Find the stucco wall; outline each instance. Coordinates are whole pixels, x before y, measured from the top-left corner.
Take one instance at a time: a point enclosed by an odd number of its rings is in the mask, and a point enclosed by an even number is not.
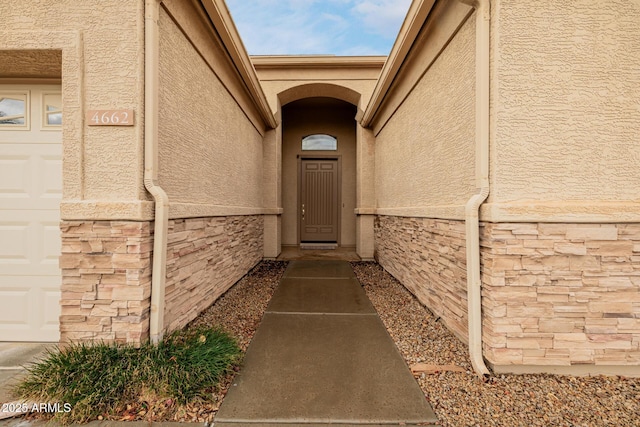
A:
[[[278,56],[268,57],[252,57],[257,74],[272,111],[276,112],[279,108],[278,95],[293,88],[303,87],[296,95],[296,99],[317,96],[334,96],[331,89],[323,88],[318,92],[313,88],[319,85],[328,84],[346,89],[355,92],[358,99],[354,100],[341,98],[346,101],[356,104],[361,109],[365,108],[372,94],[384,62],[385,57],[347,57],[325,56],[302,56],[282,57]],[[304,93],[304,87],[308,88],[308,93]],[[284,100],[283,105],[292,100]]]
[[[636,1],[593,0],[574,2],[542,1],[538,2],[502,1],[494,3],[493,20],[492,106],[494,130],[492,137],[492,188],[490,201],[503,204],[520,203],[528,206],[504,210],[514,219],[523,220],[534,215],[541,221],[565,213],[564,219],[620,219],[623,212],[618,203],[635,201],[636,219],[640,197],[640,153],[637,136],[640,132],[640,75],[638,64],[640,53],[640,3]],[[560,201],[547,210],[541,204]],[[483,215],[493,221],[500,217]]]
[[[25,78],[48,79],[61,79],[62,73],[62,50],[0,50],[0,76],[3,78],[14,78],[18,79]]]
[[[375,182],[378,213],[411,216],[417,215],[458,219],[463,218],[465,202],[475,190],[474,176],[475,158],[474,84],[475,80],[474,54],[475,50],[475,18],[471,16],[431,66],[377,135],[375,159]]]
[[[278,94],[295,87],[300,86],[311,86],[317,84],[329,84],[347,88],[356,92],[360,95],[359,106],[362,110],[366,106],[375,85],[376,79],[366,80],[341,80],[341,79],[325,81],[326,80],[315,80],[293,79],[295,80],[275,81],[260,81],[270,105],[275,113],[278,109]],[[312,91],[308,96],[323,96],[323,94]]]
[[[283,208],[282,221],[282,245],[298,245],[297,229],[298,167],[298,155],[310,155],[314,154],[342,156],[341,216],[341,223],[340,242],[342,246],[355,246],[355,240],[356,174],[356,137],[355,106],[336,100],[330,104],[324,105],[315,105],[308,101],[300,101],[289,104],[283,108],[282,191]],[[336,136],[338,140],[338,151],[301,151],[301,142],[303,137],[315,133],[324,133]]]
[[[113,202],[136,205],[138,200],[145,198],[142,182],[142,132],[143,68],[144,1],[107,0],[98,2],[79,2],[72,0],[38,2],[36,7],[33,2],[10,0],[0,3],[2,49],[15,50],[14,56],[26,51],[21,61],[3,64],[2,71],[4,76],[34,75],[32,71],[19,69],[30,63],[46,63],[41,77],[54,77],[50,65],[52,54],[34,55],[34,51],[41,49],[62,51],[62,74],[64,123],[64,199],[62,209],[62,217],[88,218],[101,217],[101,211],[94,205],[86,209],[81,205],[71,210],[65,208],[65,202],[85,200]],[[90,109],[134,109],[138,119],[134,127],[93,127],[84,125],[83,112]],[[120,217],[140,217],[139,208],[129,210],[125,208]]]
[[[237,103],[215,74],[211,64],[204,60],[189,40],[167,13],[162,9],[160,16],[160,59],[159,182],[167,193],[172,205],[170,213],[172,217],[205,216],[221,213],[214,210],[220,207],[229,209],[224,214],[240,214],[249,209],[256,213],[262,206],[262,136],[249,120]]]

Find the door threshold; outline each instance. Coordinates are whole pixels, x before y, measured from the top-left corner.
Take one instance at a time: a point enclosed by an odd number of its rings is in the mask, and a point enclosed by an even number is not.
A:
[[[337,243],[332,243],[312,242],[310,243],[308,242],[304,243],[300,243],[300,249],[303,250],[333,250],[337,249],[338,245]]]

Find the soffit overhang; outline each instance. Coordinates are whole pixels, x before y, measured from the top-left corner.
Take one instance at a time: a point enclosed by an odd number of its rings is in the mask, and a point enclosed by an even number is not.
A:
[[[345,69],[376,69],[381,70],[387,58],[386,56],[346,56],[324,55],[257,55],[251,57],[252,62],[257,70],[266,69],[316,69],[320,68]]]
[[[358,80],[377,81],[387,56],[340,56],[318,55],[294,55],[286,56],[280,55],[278,56],[250,56],[261,82],[286,80],[287,81],[318,81],[335,82],[343,80]]]
[[[9,79],[52,79],[60,81],[62,76],[62,50],[4,50],[0,52],[0,76],[5,82]]]

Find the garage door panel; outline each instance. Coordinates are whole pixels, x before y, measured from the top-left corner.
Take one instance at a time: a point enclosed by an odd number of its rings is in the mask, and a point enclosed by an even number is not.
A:
[[[61,295],[59,284],[55,287],[47,288],[42,290],[43,308],[44,306],[42,323],[43,327],[50,330],[58,331],[59,317],[61,313],[60,302]]]
[[[20,128],[0,127],[0,341],[59,341],[60,290],[61,278],[59,266],[59,256],[61,251],[60,224],[60,203],[62,191],[62,138],[60,126],[43,126],[43,98],[60,97],[60,86],[38,86],[0,85],[0,93],[19,93],[29,107],[24,119],[30,124]]]
[[[30,183],[30,173],[31,167],[29,164],[30,160],[30,156],[11,156],[7,155],[0,158],[0,197],[5,198],[27,198],[31,195],[29,193]],[[10,204],[4,205],[8,208]]]
[[[31,288],[30,285],[27,287],[7,287],[3,286],[0,290],[0,297],[3,302],[3,309],[0,313],[0,324],[5,325],[12,325],[28,327],[29,321],[29,302],[31,298]]]
[[[19,209],[40,210],[58,210],[62,194],[62,167],[61,146],[39,144],[31,144],[24,146],[17,144],[0,144],[0,209],[5,210]]]
[[[56,199],[59,204],[62,194],[62,160],[60,155],[56,156],[41,156],[42,168],[41,181],[39,186],[41,197],[46,198],[51,198]]]
[[[58,271],[60,253],[61,251],[61,235],[59,225],[59,223],[47,223],[43,222],[39,224],[42,229],[42,234],[43,238],[42,243],[42,255],[39,262],[44,265],[51,265]]]
[[[2,301],[2,310],[0,310],[0,341],[55,341],[59,340],[59,319],[60,313],[59,302],[60,298],[59,283],[48,277],[23,275],[25,276],[0,276],[0,301]]]
[[[29,210],[36,211],[41,210],[50,212],[59,210],[60,202],[60,197],[43,196],[36,199],[32,197],[4,197],[0,196],[0,211],[10,211],[14,210],[21,211]],[[4,208],[11,205],[11,209]]]
[[[28,251],[30,238],[30,226],[29,222],[17,222],[3,221],[0,218],[0,240],[4,242],[0,247],[0,264],[30,264],[31,262]],[[4,265],[2,268],[3,272],[6,272]]]
[[[13,275],[27,274],[32,275],[59,275],[59,257],[61,249],[61,241],[59,223],[49,220],[54,213],[46,211],[19,211],[0,211],[0,252],[0,263],[2,274]],[[16,216],[22,218],[22,221],[11,221]]]
[[[46,276],[6,276],[0,276],[0,324],[0,341],[59,341],[60,291],[60,283]]]

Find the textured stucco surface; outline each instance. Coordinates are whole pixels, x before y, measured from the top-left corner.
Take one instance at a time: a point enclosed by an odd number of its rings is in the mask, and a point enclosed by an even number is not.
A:
[[[280,128],[267,131],[263,142],[263,204],[265,209],[265,213],[270,213],[264,216],[264,257],[274,259],[279,255],[281,250],[281,218],[280,214],[282,210],[282,177],[281,173],[282,163],[282,137]]]
[[[138,200],[143,193],[142,182],[142,134],[139,121],[136,126],[123,128],[83,126],[82,110],[73,105],[79,102],[84,109],[133,109],[139,117],[142,112],[142,98],[143,2],[108,0],[96,2],[60,1],[41,1],[36,8],[31,2],[7,1],[0,3],[0,14],[7,37],[3,37],[3,49],[21,49],[20,43],[11,43],[12,35],[18,40],[32,40],[27,49],[50,49],[49,40],[57,38],[61,32],[76,32],[76,46],[62,46],[71,50],[78,48],[81,52],[78,56],[63,52],[63,107],[65,111],[65,193],[64,198],[103,200]],[[78,132],[73,140],[67,138],[67,126],[79,128],[82,144],[78,144]],[[64,64],[64,56],[75,56],[75,63]],[[51,62],[51,53],[42,58],[45,63]],[[29,54],[22,61],[39,59]],[[67,144],[73,145],[73,152],[68,151]],[[80,165],[74,164],[78,158],[82,159]]]
[[[283,211],[282,218],[282,245],[298,245],[298,226],[297,222],[298,208],[298,191],[297,187],[298,175],[298,155],[334,155],[341,156],[342,176],[341,196],[342,200],[340,242],[342,246],[355,246],[356,242],[355,234],[356,180],[356,137],[355,106],[339,101],[323,98],[322,104],[316,105],[312,99],[290,103],[283,109],[282,188]],[[315,133],[324,133],[336,136],[338,140],[338,151],[301,151],[301,142],[303,137]]]
[[[589,212],[608,214],[610,219],[616,219],[616,209],[598,205],[599,201],[640,201],[640,151],[637,146],[640,128],[640,75],[638,60],[640,56],[640,1],[595,0],[575,2],[544,0],[534,4],[517,1],[498,1],[493,8],[493,61],[492,113],[494,125],[491,152],[492,187],[490,201],[502,203],[531,201],[529,208],[515,210],[515,217],[527,218],[527,211],[535,212],[540,201],[575,201],[575,218],[580,218],[584,209],[578,203],[589,206]],[[571,207],[563,209],[571,214]]]
[[[159,129],[159,183],[166,191],[172,203],[181,203],[180,216],[189,216],[190,208],[194,215],[202,215],[202,205],[244,208],[262,208],[262,135],[253,125],[207,63],[163,9],[160,16],[160,106]]]
[[[357,152],[356,156],[357,172],[357,187],[356,191],[357,197],[357,207],[363,211],[362,213],[372,214],[376,204],[375,195],[375,152],[376,148],[374,135],[370,129],[365,129],[359,124],[356,129],[357,135]]]
[[[62,75],[62,54],[61,50],[10,50],[6,51],[0,51],[0,78],[51,78],[60,79]]]
[[[356,250],[358,255],[364,260],[373,259],[374,253],[374,235],[375,189],[375,138],[372,131],[364,128],[360,125],[357,125],[356,132],[356,165],[357,170],[356,175]]]
[[[260,81],[273,112],[277,111],[278,105],[278,95],[288,90],[299,88],[299,92],[295,95],[298,99],[306,97],[331,96],[350,102],[354,102],[340,94],[345,92],[340,88],[345,88],[357,93],[359,96],[359,102],[358,107],[362,109],[366,106],[377,80],[344,80],[340,79],[332,80],[324,80],[318,79],[312,80],[294,79],[296,80],[272,81]],[[335,86],[335,89],[329,88],[323,88],[322,85],[328,85]]]
[[[272,111],[276,112],[280,106],[302,98],[324,96],[335,97],[354,104],[361,109],[365,108],[372,94],[383,64],[382,57],[375,61],[371,57],[366,65],[356,58],[324,56],[315,56],[307,57],[302,56],[289,58],[283,62],[281,57],[254,57],[257,74]],[[293,98],[289,99],[279,99],[279,95],[294,89]],[[344,94],[345,90],[355,92],[356,99],[348,99]],[[295,66],[289,61],[300,62]]]
[[[385,213],[384,209],[393,209],[395,215],[412,216],[417,209],[439,209],[446,212],[446,217],[462,219],[464,205],[475,189],[474,177],[475,159],[475,123],[474,119],[475,79],[474,55],[475,49],[475,18],[468,20],[418,83],[376,138],[375,169],[375,190],[379,212]]]

